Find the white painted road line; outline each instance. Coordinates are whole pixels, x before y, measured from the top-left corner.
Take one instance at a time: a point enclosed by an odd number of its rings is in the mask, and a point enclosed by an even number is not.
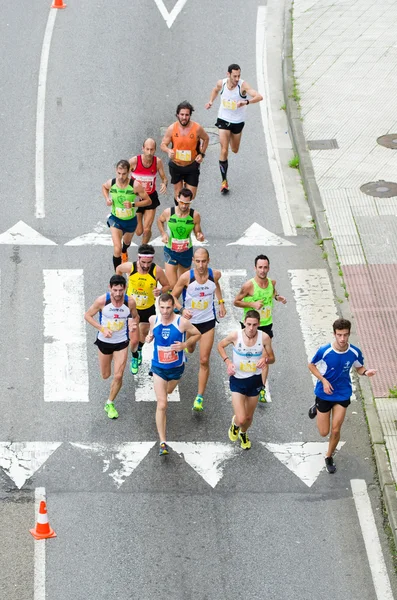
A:
[[[393,600],[393,594],[384,559],[377,529],[365,480],[356,479],[350,481],[354,500],[362,532],[376,594],[377,600]]]
[[[276,135],[271,110],[270,95],[268,83],[267,65],[266,32],[266,21],[267,11],[266,6],[259,6],[257,13],[256,36],[256,56],[257,78],[258,91],[263,96],[264,100],[259,103],[265,136],[268,160],[284,234],[287,236],[296,236],[296,231],[291,212],[278,149]]]
[[[41,540],[34,540],[34,600],[45,600],[46,596],[45,587],[46,578],[45,573],[45,549],[46,539]],[[35,490],[35,514],[34,518],[36,519],[39,512],[40,501],[45,500],[45,487],[37,487]]]
[[[168,27],[170,29],[176,18],[184,6],[188,0],[177,0],[177,1],[170,13],[169,13],[164,4],[163,0],[154,0],[158,8]]]
[[[61,446],[61,442],[0,442],[0,466],[6,474],[15,484],[21,490],[26,481],[32,477],[36,471],[40,469],[52,454]]]
[[[20,220],[16,224],[0,235],[0,244],[19,245],[57,245],[55,242],[45,237],[27,224]]]
[[[35,176],[36,201],[35,206],[35,214],[36,218],[45,218],[44,187],[44,139],[45,117],[46,84],[50,46],[56,17],[58,11],[50,9],[43,41],[39,71],[37,102],[36,125],[36,153]]]
[[[89,402],[89,387],[86,334],[84,317],[85,307],[83,270],[79,269],[73,270],[43,270],[44,284],[44,398],[45,402]]]

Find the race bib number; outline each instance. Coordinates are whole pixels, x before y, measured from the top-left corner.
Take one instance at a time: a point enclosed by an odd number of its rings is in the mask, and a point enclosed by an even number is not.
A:
[[[257,364],[254,362],[241,362],[239,367],[240,371],[245,372],[255,373],[257,369]]]
[[[260,319],[262,320],[266,320],[270,318],[271,314],[271,307],[265,307],[260,310]]]
[[[178,352],[175,350],[171,350],[170,347],[164,347],[158,346],[157,351],[158,349],[158,362],[162,364],[167,364],[175,362],[178,360]]]
[[[223,108],[231,110],[236,110],[237,108],[237,102],[234,100],[230,100],[222,99],[222,102]]]
[[[107,328],[108,329],[113,332],[117,332],[121,330],[125,327],[125,322],[120,320],[116,320],[116,319],[112,321],[108,321],[106,326]]]
[[[135,294],[133,295],[136,303],[137,308],[144,306],[147,303],[148,297],[144,295]]]
[[[192,160],[191,155],[191,151],[189,150],[181,150],[177,149],[176,152],[176,159],[180,161],[187,162],[191,162]]]
[[[116,212],[116,217],[123,219],[131,218],[133,214],[133,209],[131,208],[124,208],[116,207],[115,214]]]
[[[192,309],[203,310],[207,309],[209,305],[209,304],[208,300],[192,300],[191,305]]]
[[[147,193],[151,193],[153,190],[153,178],[149,176],[141,176],[135,180],[142,185],[144,189]]]
[[[171,247],[171,251],[172,250],[176,252],[183,252],[189,249],[189,239],[172,239]]]

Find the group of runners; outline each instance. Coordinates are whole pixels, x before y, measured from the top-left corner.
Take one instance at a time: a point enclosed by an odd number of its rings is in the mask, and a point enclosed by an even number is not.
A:
[[[175,122],[166,129],[160,148],[167,154],[175,205],[164,210],[156,221],[164,247],[164,269],[155,262],[155,248],[150,243],[156,211],[160,203],[156,185],[157,174],[161,178],[160,195],[167,192],[168,181],[163,162],[156,154],[156,142],[151,137],[145,140],[140,154],[116,164],[116,177],[103,183],[102,193],[111,211],[108,221],[113,243],[113,265],[116,273],[110,279],[108,292],[96,299],[84,317],[98,332],[96,341],[102,378],[110,378],[113,361],[113,377],[105,410],[110,420],[119,417],[114,402],[121,387],[130,349],[130,373],[137,375],[142,364],[143,344],[154,344],[151,366],[147,376],[152,376],[157,403],[156,416],[160,456],[168,454],[166,431],[166,415],[168,399],[183,375],[187,358],[199,344],[200,361],[197,392],[192,409],[200,413],[204,408],[204,398],[210,371],[210,360],[217,320],[225,317],[226,309],[220,284],[221,270],[211,268],[208,250],[200,246],[193,250],[192,234],[200,244],[204,239],[200,214],[190,206],[197,193],[201,164],[205,157],[209,137],[201,125],[192,121],[193,106],[185,101],[177,105]],[[243,310],[240,329],[233,331],[220,341],[217,348],[227,370],[232,398],[233,415],[228,434],[231,441],[239,441],[243,450],[251,447],[248,431],[258,402],[266,402],[266,383],[269,366],[276,361],[272,346],[274,301],[286,304],[286,298],[276,291],[276,281],[269,278],[270,260],[261,253],[254,259],[255,275],[241,287],[233,303]],[[320,434],[325,436],[332,431],[325,461],[329,473],[336,471],[332,456],[339,440],[340,430],[351,395],[350,370],[354,365],[359,373],[372,376],[376,371],[364,368],[361,352],[349,344],[350,322],[339,319],[334,325],[334,343],[318,350],[309,365],[310,371],[317,377],[316,402],[309,412],[310,419],[316,417]],[[233,64],[228,67],[227,77],[218,81],[205,108],[210,109],[219,94],[220,104],[216,125],[219,129],[220,149],[221,194],[228,194],[228,149],[238,153],[247,105],[262,101],[262,96],[241,78],[240,66]],[[128,252],[134,233],[143,237],[135,261],[129,261]],[[225,351],[232,345],[232,357]]]

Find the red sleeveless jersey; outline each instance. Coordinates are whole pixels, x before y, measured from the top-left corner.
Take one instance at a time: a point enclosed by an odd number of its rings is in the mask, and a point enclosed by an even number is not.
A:
[[[157,163],[157,158],[155,155],[153,158],[152,165],[147,168],[143,166],[141,155],[137,155],[137,164],[135,170],[131,172],[131,176],[140,183],[148,194],[153,193],[156,189]]]

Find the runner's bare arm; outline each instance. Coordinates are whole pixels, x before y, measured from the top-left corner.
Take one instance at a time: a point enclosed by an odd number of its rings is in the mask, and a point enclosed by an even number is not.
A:
[[[237,341],[237,331],[230,333],[223,339],[218,343],[217,348],[218,352],[226,366],[228,375],[234,375],[235,371],[235,366],[231,360],[226,354],[225,349],[228,345],[233,344]]]
[[[366,375],[364,376],[370,377],[374,376],[377,372],[377,370],[375,369],[367,369],[366,367],[362,366],[357,368],[356,369],[357,373],[361,375]]]
[[[109,195],[109,193],[111,186],[111,179],[110,179],[103,184],[102,185],[102,193],[106,201],[107,206],[111,206],[112,204],[112,200]]]
[[[284,304],[288,303],[287,302],[287,299],[279,294],[278,293],[276,289],[276,281],[274,280],[272,280],[273,287],[274,291],[273,296],[275,300]]]
[[[217,298],[219,306],[219,317],[222,318],[226,316],[226,309],[222,294],[222,291],[220,286],[219,281],[221,277],[221,271],[215,270],[214,271],[214,279],[216,287],[215,292],[215,297]]]
[[[195,211],[194,212],[193,220],[194,222],[194,232],[195,236],[198,241],[203,242],[205,238],[203,233],[201,229],[201,217],[199,213]]]
[[[162,293],[166,293],[170,290],[170,286],[171,287],[163,269],[157,265],[156,268],[156,273],[157,281],[162,285],[161,289],[157,288],[158,292],[158,295],[161,295]]]
[[[163,161],[159,158],[157,158],[157,169],[159,174],[162,181],[162,183],[159,189],[160,194],[165,194],[167,190],[168,180],[166,174],[165,175],[164,165]]]
[[[200,150],[199,155],[204,154],[205,154],[206,151],[209,143],[209,137],[208,135],[202,126],[200,126],[197,133],[200,139]]]
[[[105,337],[111,337],[112,333],[111,331],[104,327],[94,318],[96,314],[104,308],[106,300],[106,294],[97,298],[94,302],[84,314],[84,319],[92,326],[99,331],[101,331]]]
[[[257,103],[263,100],[263,96],[259,94],[259,92],[253,88],[251,86],[248,82],[244,81],[243,85],[242,86],[242,91],[244,91],[251,97],[249,100],[249,104],[252,104]],[[242,101],[243,106],[244,105],[244,101]]]
[[[146,344],[147,343],[151,343],[152,342],[154,338],[153,331],[154,326],[156,317],[154,314],[153,316],[149,317],[149,322],[150,328],[149,326],[149,331],[145,339]]]
[[[198,329],[185,318],[181,317],[181,321],[180,324],[181,330],[189,334],[189,338],[184,342],[178,342],[179,348],[181,350],[186,348],[189,350],[193,350],[196,344],[201,339],[201,334]],[[174,349],[178,350],[178,348]]]
[[[210,99],[208,103],[205,106],[206,109],[210,109],[214,101],[221,90],[222,86],[222,80],[218,80],[218,81],[216,85],[213,89],[210,95]]]
[[[168,147],[169,145],[172,141],[172,133],[173,125],[170,125],[167,129],[160,145],[161,150],[166,153],[171,161],[174,157],[174,153],[175,154],[173,149]]]
[[[244,283],[240,291],[236,296],[234,300],[234,306],[241,308],[251,308],[255,310],[261,310],[263,303],[262,301],[251,301],[249,302],[243,301],[243,297],[252,296],[253,292],[253,285],[251,281],[247,281],[249,282]]]
[[[309,362],[308,367],[310,371],[323,385],[324,392],[329,395],[331,395],[333,391],[333,387],[329,382],[320,372],[314,363],[310,363]]]
[[[137,165],[137,156],[134,156],[129,160],[130,168],[131,171],[134,171]]]
[[[125,262],[127,263],[123,263],[117,266],[116,270],[116,274],[118,275],[122,275],[128,273],[128,274],[131,272],[132,264],[131,262]]]
[[[147,193],[143,187],[138,181],[134,181],[134,192],[139,196],[140,200],[136,201],[134,203],[136,207],[145,206],[147,206],[151,204],[151,200]]]
[[[262,356],[265,360],[264,359],[265,364],[274,364],[275,362],[275,358],[273,350],[270,336],[264,332],[262,332],[262,336],[263,352]],[[259,369],[261,367],[258,362]]]
[[[166,244],[168,241],[168,236],[164,228],[164,224],[169,220],[170,216],[171,208],[166,208],[157,220],[157,224],[161,237],[163,243]]]

